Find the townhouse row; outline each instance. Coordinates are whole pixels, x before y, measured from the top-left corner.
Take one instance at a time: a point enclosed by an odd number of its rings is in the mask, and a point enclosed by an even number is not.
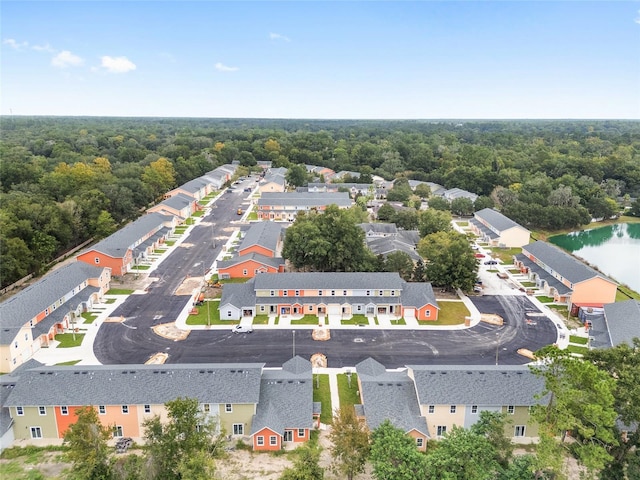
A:
[[[313,370],[310,362],[297,356],[282,364],[282,368],[266,368],[260,363],[232,364],[69,366],[25,368],[13,375],[2,378],[0,383],[2,447],[17,441],[39,444],[59,440],[75,420],[75,412],[82,406],[94,406],[102,424],[112,429],[114,438],[130,437],[140,442],[144,439],[144,422],[155,415],[166,420],[165,402],[181,397],[198,399],[203,419],[212,419],[230,439],[242,439],[255,450],[278,450],[288,445],[308,441],[312,430],[318,427],[321,405],[313,402]],[[505,413],[507,420],[504,436],[519,441],[529,441],[537,436],[537,427],[531,416],[531,408],[547,398],[537,399],[536,395],[543,391],[543,379],[532,374],[527,366],[430,366],[410,365],[401,369],[388,370],[373,358],[367,358],[355,366],[360,401],[355,407],[357,414],[372,431],[386,419],[415,439],[416,447],[424,451],[429,440],[441,438],[455,426],[468,428],[479,420],[481,410]]]
[[[300,272],[296,273],[266,273],[258,275],[243,284],[227,284],[223,290],[219,308],[221,319],[236,320],[246,317],[261,315],[277,316],[282,315],[309,315],[348,318],[354,315],[377,316],[385,315],[391,318],[412,318],[423,321],[437,321],[439,308],[431,284],[420,282],[410,283],[405,281],[395,272]]]

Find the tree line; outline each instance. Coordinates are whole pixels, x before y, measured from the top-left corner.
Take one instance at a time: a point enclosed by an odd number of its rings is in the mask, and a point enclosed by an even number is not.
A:
[[[251,120],[239,119],[153,119],[58,117],[5,117],[0,118],[0,285],[5,286],[30,273],[39,274],[54,257],[91,238],[100,239],[134,218],[167,191],[223,164],[237,162],[250,168],[260,161],[270,161],[275,166],[294,167],[290,178],[295,184],[307,182],[299,165],[310,164],[360,173],[362,182],[377,174],[388,180],[403,178],[435,182],[447,188],[459,187],[481,195],[483,203],[472,208],[496,204],[507,215],[525,226],[550,229],[576,227],[592,219],[617,215],[621,207],[632,206],[630,211],[640,215],[640,202],[631,200],[640,196],[640,123],[631,121],[506,121],[480,122]],[[470,211],[467,202],[446,206],[456,213]]]

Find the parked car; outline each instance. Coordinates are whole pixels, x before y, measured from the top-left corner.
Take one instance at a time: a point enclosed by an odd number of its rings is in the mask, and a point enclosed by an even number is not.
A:
[[[477,258],[484,258],[485,256],[484,254],[480,253],[476,253],[473,255]]]
[[[252,333],[253,331],[252,327],[250,326],[243,325],[237,324],[239,325],[235,325],[232,329],[233,334],[247,333]]]
[[[498,262],[495,260],[488,260],[483,263],[486,265],[497,265]]]
[[[243,211],[240,207],[237,211],[237,215],[242,215],[243,213]]]

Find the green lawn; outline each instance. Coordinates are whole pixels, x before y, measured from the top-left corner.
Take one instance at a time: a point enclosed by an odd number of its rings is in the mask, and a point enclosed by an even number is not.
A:
[[[82,360],[72,360],[70,361],[57,363],[57,364],[54,365],[64,366],[68,366],[75,365],[81,361]]]
[[[202,217],[204,214],[204,210],[199,210],[195,212],[190,216],[195,217]]]
[[[406,325],[406,322],[404,318],[399,318],[401,319],[394,319],[390,320],[390,324],[393,325]]]
[[[358,389],[357,374],[353,373],[351,375],[351,387],[349,387],[349,382],[347,374],[338,374],[337,376],[338,388],[339,392],[340,406],[360,404],[361,400],[358,394]]]
[[[358,314],[354,314],[351,319],[345,319],[341,320],[341,324],[344,325],[356,325],[363,324],[368,325],[369,323],[367,317],[364,315]]]
[[[575,353],[583,355],[588,352],[588,348],[586,347],[573,345],[569,344],[571,345],[568,345],[567,350],[572,353]]]
[[[133,267],[133,270],[146,270],[150,269],[150,265],[138,265]]]
[[[508,269],[508,271],[512,274],[519,274],[521,273],[519,269]]]
[[[620,301],[624,301],[632,299],[640,300],[640,294],[634,291],[623,285],[618,287],[616,294],[616,302]]]
[[[541,295],[535,297],[542,303],[551,303],[555,300],[553,298],[548,296]]]
[[[254,317],[253,324],[256,325],[268,325],[269,318],[268,315],[257,315]]]
[[[85,321],[83,322],[86,324],[90,324],[94,322],[97,317],[98,316],[89,312],[84,312],[80,315],[84,318]]]
[[[520,284],[524,287],[535,287],[536,285],[536,283],[534,282],[530,282],[526,281],[524,282],[520,282]]]
[[[166,252],[168,250],[166,249],[155,249],[154,252],[156,254],[162,254]]]
[[[174,234],[179,235],[180,235],[184,234],[188,227],[184,226],[178,226],[180,227],[175,227],[174,232]]]
[[[247,217],[248,222],[249,221],[253,221],[258,220],[258,217],[257,212],[253,211],[251,211]]]
[[[570,342],[576,344],[585,345],[588,343],[588,339],[589,338],[571,335],[570,336]]]
[[[291,325],[316,325],[320,323],[322,323],[321,322],[317,316],[313,315],[304,315],[301,319],[291,320]]]
[[[437,321],[429,321],[419,322],[425,325],[457,325],[464,324],[465,320],[465,317],[470,315],[470,312],[463,302],[453,301],[441,301],[439,303],[440,309]]]
[[[241,323],[237,320],[220,320],[219,302],[215,301],[205,301],[204,305],[196,307],[198,311],[198,314],[188,316],[186,321],[187,325],[225,325],[232,326]]]
[[[216,278],[214,281],[213,277],[217,277],[217,274],[212,277],[212,281],[214,282],[218,281],[222,284],[231,283],[245,283],[247,282],[252,278],[248,277],[243,277],[235,278],[223,279],[219,280]]]
[[[321,402],[322,406],[320,421],[325,424],[331,424],[333,415],[329,381],[329,376],[326,374],[318,374],[314,375],[313,384],[313,402]],[[319,377],[319,382],[317,378],[317,377]]]
[[[185,220],[185,224],[188,225],[192,225],[194,224],[194,220],[190,217]]]
[[[166,241],[163,243],[167,246],[171,246],[175,245],[176,242],[174,241]]]
[[[106,299],[104,303],[110,304],[115,303],[116,299]]]
[[[504,248],[506,249],[498,248],[494,248],[491,253],[494,258],[498,258],[504,263],[509,264],[513,264],[513,256],[521,253],[523,249],[519,248]]]
[[[108,290],[107,295],[130,295],[135,291],[133,290],[127,289],[123,289],[111,288],[112,289]]]
[[[60,342],[57,348],[70,348],[80,346],[85,334],[75,333],[75,341],[74,338],[74,333],[65,333],[63,334],[59,334],[55,336],[55,340]]]

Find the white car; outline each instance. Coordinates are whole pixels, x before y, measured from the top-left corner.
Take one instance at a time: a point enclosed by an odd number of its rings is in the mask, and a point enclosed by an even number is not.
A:
[[[239,325],[235,325],[232,329],[233,334],[245,333],[252,333],[253,331],[252,327],[251,326],[243,325],[237,324]]]

